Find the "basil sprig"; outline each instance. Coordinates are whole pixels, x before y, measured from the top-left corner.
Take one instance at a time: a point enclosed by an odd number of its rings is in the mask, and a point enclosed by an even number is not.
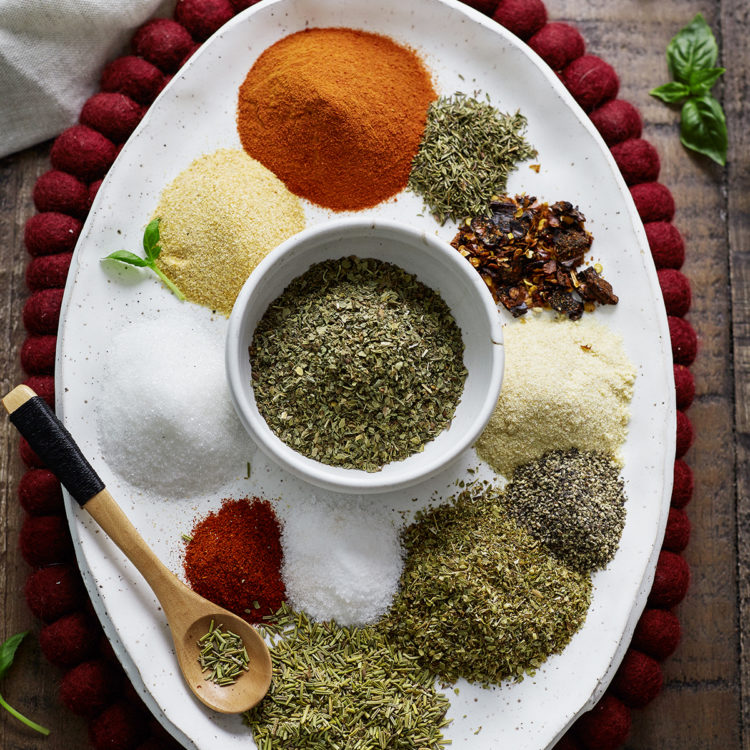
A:
[[[125,250],[115,251],[101,260],[106,260],[110,259],[138,267],[149,267],[161,280],[180,300],[184,301],[185,297],[178,287],[158,268],[155,262],[161,252],[159,227],[160,219],[156,218],[149,223],[144,232],[143,243],[145,258]]]
[[[649,94],[669,104],[682,104],[681,123],[681,142],[687,148],[707,156],[722,165],[726,164],[728,141],[726,118],[720,104],[709,92],[726,69],[715,66],[718,55],[718,47],[713,33],[700,13],[673,37],[667,48],[666,54],[668,66],[673,81],[653,89]]]
[[[0,680],[5,675],[13,663],[17,649],[28,632],[22,632],[8,638],[0,647]],[[0,694],[0,705],[12,715],[27,726],[44,735],[50,735],[50,730],[32,721],[21,714],[15,709],[10,706]]]

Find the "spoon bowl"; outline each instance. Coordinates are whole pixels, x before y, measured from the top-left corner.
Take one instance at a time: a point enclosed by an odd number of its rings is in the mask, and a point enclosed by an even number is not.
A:
[[[270,685],[272,671],[270,654],[266,643],[256,629],[240,617],[198,595],[177,578],[156,556],[126,516],[83,455],[72,437],[48,406],[30,387],[21,384],[1,400],[13,423],[50,470],[54,472],[74,499],[91,515],[147,581],[160,603],[169,625],[179,666],[189,688],[203,704],[218,712],[228,714],[245,712],[257,704],[266,693]],[[249,657],[248,670],[241,673],[234,684],[221,686],[205,678],[199,662],[199,639],[209,631],[211,621],[240,636]]]

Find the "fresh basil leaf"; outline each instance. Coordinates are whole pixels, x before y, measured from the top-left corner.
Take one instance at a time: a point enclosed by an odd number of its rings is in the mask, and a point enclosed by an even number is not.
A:
[[[697,96],[702,96],[709,93],[711,89],[715,84],[720,76],[724,74],[726,68],[706,68],[708,69],[694,70],[689,77],[689,86],[691,94]]]
[[[671,82],[653,89],[649,93],[653,96],[669,104],[678,103],[689,97],[691,93],[690,89],[686,84],[675,82]]]
[[[711,94],[700,97],[692,97],[683,105],[681,124],[681,141],[685,147],[707,156],[723,166],[726,162],[728,143],[726,120],[720,104]]]
[[[0,679],[4,676],[14,661],[16,651],[26,635],[29,631],[25,631],[14,635],[7,639],[0,647]]]
[[[694,71],[713,67],[718,57],[718,47],[713,33],[700,12],[693,20],[673,37],[668,46],[666,52],[668,65],[671,75],[677,81],[688,85],[690,74]]]
[[[144,232],[143,241],[143,246],[147,257],[153,260],[157,258],[161,251],[161,249],[158,244],[160,239],[159,228],[160,219],[158,218],[151,221],[147,226]]]
[[[104,258],[103,260],[110,259],[140,267],[147,267],[151,265],[150,261],[140,257],[128,251],[123,250],[112,253]]]

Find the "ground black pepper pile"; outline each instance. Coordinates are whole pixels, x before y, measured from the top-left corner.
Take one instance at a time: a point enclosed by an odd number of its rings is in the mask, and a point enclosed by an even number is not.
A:
[[[506,488],[505,499],[511,515],[537,539],[568,565],[585,573],[603,567],[613,558],[618,547],[625,520],[625,495],[617,464],[605,454],[573,450],[549,452],[540,459],[517,468]]]

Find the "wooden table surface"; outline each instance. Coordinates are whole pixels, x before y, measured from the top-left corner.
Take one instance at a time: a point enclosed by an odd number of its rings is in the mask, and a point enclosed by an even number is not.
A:
[[[685,556],[693,571],[689,594],[677,610],[684,632],[678,651],[664,663],[665,688],[647,709],[633,711],[633,728],[626,747],[635,750],[750,749],[750,671],[745,646],[750,627],[750,417],[747,394],[750,384],[750,122],[746,103],[750,98],[750,2],[739,0],[547,0],[550,19],[575,23],[587,41],[587,50],[609,61],[621,77],[620,97],[632,101],[644,117],[644,137],[657,147],[662,163],[660,179],[673,193],[677,207],[674,222],[686,239],[687,259],[683,270],[692,282],[693,303],[689,318],[700,338],[699,356],[693,368],[698,394],[688,414],[696,430],[696,441],[686,457],[697,478],[694,497],[687,509],[694,530]],[[2,597],[0,639],[27,628],[31,632],[0,692],[12,705],[53,730],[46,740],[26,729],[4,712],[0,713],[0,747],[4,750],[67,750],[88,747],[86,723],[62,707],[57,696],[62,672],[45,661],[38,647],[39,622],[28,611],[21,589],[30,570],[18,552],[18,533],[24,517],[15,492],[24,468],[17,454],[17,436],[4,418],[0,422],[0,592]],[[729,125],[729,163],[725,169],[685,151],[679,141],[679,113],[647,95],[650,89],[668,80],[664,52],[671,37],[700,11],[714,30],[722,50],[720,63],[728,69],[716,92],[723,102]],[[49,169],[49,142],[0,160],[0,390],[3,394],[23,378],[18,354],[25,335],[20,314],[27,295],[23,275],[28,258],[23,243],[23,224],[34,212],[31,196],[35,179]]]

